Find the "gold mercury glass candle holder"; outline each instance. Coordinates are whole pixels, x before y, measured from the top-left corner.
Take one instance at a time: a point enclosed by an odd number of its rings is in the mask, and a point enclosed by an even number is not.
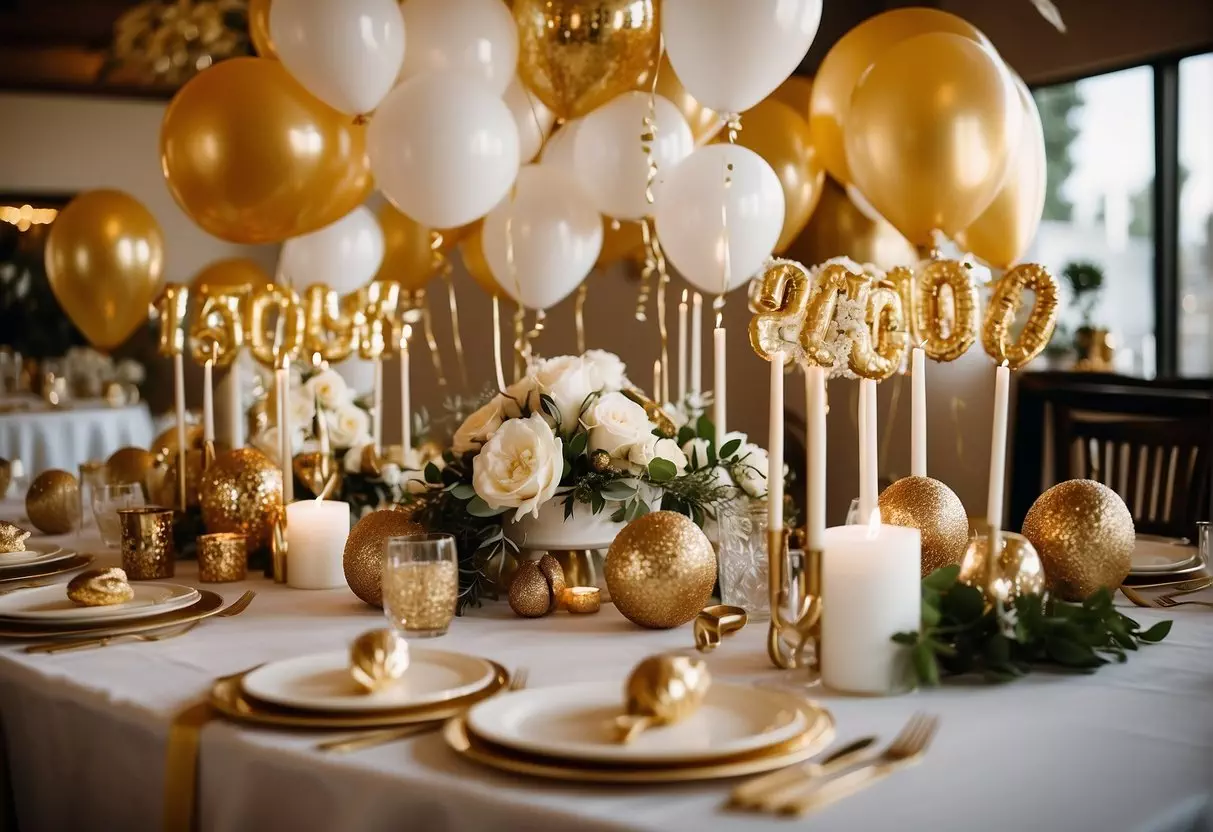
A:
[[[199,581],[208,583],[218,583],[242,581],[247,577],[247,549],[245,536],[237,533],[214,533],[197,536],[197,554],[199,570]]]
[[[171,509],[156,507],[139,507],[141,508],[119,509],[118,513],[121,526],[122,567],[130,580],[150,580],[168,578],[174,576],[176,553],[173,538],[173,513]]]

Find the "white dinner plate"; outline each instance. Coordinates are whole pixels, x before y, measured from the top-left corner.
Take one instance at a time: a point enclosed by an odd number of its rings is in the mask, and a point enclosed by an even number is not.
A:
[[[494,681],[496,673],[490,662],[480,658],[453,652],[411,647],[409,669],[397,685],[372,693],[365,693],[355,683],[349,671],[350,663],[348,650],[313,654],[266,664],[247,674],[243,680],[243,691],[247,695],[262,702],[305,710],[334,711],[377,711],[427,706],[477,692]]]
[[[57,546],[49,545],[29,547],[24,551],[4,553],[0,553],[0,571],[9,568],[39,565],[65,559],[73,556],[76,552]]]
[[[792,739],[809,729],[803,699],[787,691],[714,682],[700,707],[678,723],[650,728],[625,745],[616,741],[613,720],[623,713],[623,689],[618,683],[590,683],[531,689],[500,694],[474,706],[467,714],[468,729],[475,735],[502,746],[524,752],[577,761],[646,764],[703,761],[765,748]]]
[[[133,600],[120,604],[101,606],[78,606],[67,598],[66,583],[14,591],[0,597],[0,618],[18,621],[80,624],[128,620],[157,615],[185,607],[197,601],[200,596],[199,591],[191,587],[168,583],[132,582]]]
[[[1198,556],[1198,549],[1184,541],[1141,535],[1136,540],[1132,557],[1130,574],[1172,573],[1191,566]]]

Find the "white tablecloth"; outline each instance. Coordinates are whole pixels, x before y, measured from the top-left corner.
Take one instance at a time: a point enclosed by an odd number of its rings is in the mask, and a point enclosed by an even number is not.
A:
[[[50,409],[40,402],[32,405],[30,410],[0,414],[0,458],[22,461],[30,478],[47,469],[61,469],[76,474],[80,464],[90,460],[104,460],[115,451],[126,446],[148,447],[154,438],[152,419],[144,403],[113,409],[102,402],[80,401],[60,409]]]
[[[1093,830],[1209,830],[1213,771],[1213,609],[1185,608],[1169,612],[1133,611],[1144,624],[1171,616],[1176,622],[1169,638],[1089,677],[1041,673],[1008,685],[958,684],[888,699],[848,698],[812,690],[836,715],[839,741],[873,733],[889,740],[912,713],[923,709],[942,716],[942,727],[925,761],[813,816],[808,826],[823,830]],[[263,662],[318,650],[337,649],[383,620],[346,590],[298,592],[258,579],[217,587],[229,602],[251,587],[259,596],[240,618],[210,620],[184,637],[157,643],[134,643],[59,655],[25,655],[15,646],[0,646],[0,705],[21,830],[154,830],[160,825],[167,733],[173,716],[201,699],[215,678]],[[730,783],[615,787],[560,784],[504,774],[459,759],[436,733],[344,756],[326,756],[311,750],[316,737],[214,721],[201,732],[200,829],[371,832],[394,830],[734,830],[802,828],[797,822],[721,811]],[[518,619],[500,602],[458,620],[437,646],[479,654],[530,671],[531,687],[597,679],[621,681],[634,663],[654,651],[691,646],[690,626],[662,632],[640,631],[609,606],[596,616]],[[770,668],[763,646],[765,623],[755,621],[708,658],[716,677],[788,685],[797,678]],[[180,564],[177,579],[195,584],[193,564]]]

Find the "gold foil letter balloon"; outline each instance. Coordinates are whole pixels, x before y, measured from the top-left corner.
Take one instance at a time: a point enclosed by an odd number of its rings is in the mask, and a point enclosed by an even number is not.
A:
[[[397,322],[400,288],[394,281],[374,280],[357,292],[358,310],[354,316],[358,350],[361,358],[368,360],[379,360],[392,353],[393,342],[392,338]]]
[[[357,337],[353,317],[342,308],[341,300],[336,291],[323,284],[313,284],[304,291],[304,325],[303,352],[305,356],[319,356],[328,362],[338,362],[348,358],[355,348]]]
[[[835,353],[825,344],[829,327],[834,318],[839,294],[846,290],[851,274],[841,264],[830,264],[820,271],[814,284],[801,336],[801,342],[807,362],[817,366],[832,368],[836,360]]]
[[[998,363],[1006,361],[1012,371],[1021,368],[1039,354],[1049,342],[1057,321],[1059,305],[1057,279],[1041,266],[1034,264],[1023,264],[1004,274],[996,285],[987,312],[982,332],[982,341],[985,351]],[[1031,311],[1018,336],[1013,336],[1011,331],[1017,313],[1023,302],[1022,293],[1030,289],[1034,294],[1034,301]]]
[[[60,212],[52,225],[46,242],[45,265],[49,282],[56,299],[67,315],[96,348],[107,351],[121,344],[147,320],[147,305],[153,300],[164,269],[164,242],[161,230],[152,214],[131,196],[117,190],[96,190],[80,194]]]
[[[760,357],[769,360],[775,353],[785,353],[795,361],[803,360],[803,350],[800,345],[800,332],[804,325],[811,292],[810,279],[803,267],[794,261],[775,260],[754,283],[752,290],[752,307],[755,312],[749,327],[751,346]]]
[[[912,337],[921,344],[925,354],[935,361],[953,361],[965,353],[976,340],[978,326],[977,317],[977,289],[968,269],[961,262],[954,260],[934,260],[925,264],[916,275],[907,268],[899,268],[890,273],[890,279],[897,285],[904,304],[907,297],[912,298],[912,312],[906,315],[914,322],[911,327]]]
[[[203,363],[213,358],[218,366],[225,367],[230,365],[237,356],[244,341],[244,335],[241,292],[206,287],[202,292],[202,305],[191,328],[191,354],[195,361]]]
[[[890,377],[900,366],[906,346],[907,334],[900,296],[891,285],[873,285],[867,277],[851,274],[847,278],[847,295],[849,300],[862,304],[864,311],[864,325],[853,330],[851,350],[848,359],[849,369],[859,377],[880,380]]]
[[[304,326],[304,311],[295,292],[288,287],[277,284],[265,284],[254,289],[248,307],[248,328],[247,339],[252,356],[266,367],[276,367],[286,357],[294,358],[298,353],[303,342]]]
[[[158,347],[160,354],[166,357],[181,355],[184,350],[184,324],[188,309],[189,289],[181,284],[169,283],[164,288],[155,304],[156,310],[159,316]]]

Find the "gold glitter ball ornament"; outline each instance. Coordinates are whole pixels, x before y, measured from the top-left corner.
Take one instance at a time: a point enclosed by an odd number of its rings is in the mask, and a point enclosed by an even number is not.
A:
[[[567,584],[563,568],[560,563],[553,555],[545,553],[538,562],[538,568],[548,583],[552,597],[550,611],[555,611],[562,604]]]
[[[425,533],[426,529],[420,524],[410,519],[409,514],[392,509],[382,509],[370,513],[360,519],[351,530],[347,538],[343,555],[343,568],[348,585],[358,598],[371,606],[382,607],[382,578],[385,541],[391,537]]]
[[[146,490],[149,472],[156,463],[155,453],[138,447],[124,447],[112,453],[106,462],[106,479],[108,484],[140,484]]]
[[[1023,533],[1039,552],[1051,590],[1067,601],[1083,600],[1102,587],[1115,591],[1129,573],[1135,541],[1135,529],[1131,513],[1120,496],[1107,486],[1095,481],[1078,479],[1063,482],[1047,490],[1035,501],[1024,520]]]
[[[692,620],[708,602],[717,574],[716,555],[706,535],[686,516],[670,511],[657,511],[633,520],[615,538],[608,550],[604,571],[609,594],[621,613],[636,624],[653,629],[673,628]]]
[[[64,534],[70,532],[76,524],[81,510],[79,487],[76,477],[70,473],[62,470],[52,469],[39,474],[32,483],[26,496],[26,513],[31,523],[39,530],[47,534]]]
[[[940,567],[961,563],[969,541],[968,518],[964,507],[957,495],[945,484],[934,478],[910,476],[897,480],[880,494],[878,502],[882,523],[919,529],[921,533],[921,573],[923,578]]]
[[[150,449],[153,454],[165,459],[176,454],[178,447],[177,430],[174,424],[157,436],[151,444]],[[187,450],[191,449],[201,451],[204,439],[204,428],[200,425],[187,425],[185,432]]]
[[[87,607],[122,604],[133,599],[134,592],[128,581],[126,572],[119,568],[98,568],[84,571],[73,578],[67,585],[67,595],[74,605]]]
[[[350,672],[356,684],[366,693],[372,693],[395,685],[404,675],[410,665],[410,656],[407,642],[392,629],[383,628],[369,631],[357,637],[352,644],[350,652]]]
[[[540,617],[549,613],[555,606],[551,585],[535,561],[525,561],[519,564],[518,570],[511,582],[508,594],[508,601],[511,608],[517,615],[530,618]]]
[[[152,502],[159,505],[174,507],[178,507],[177,490],[179,485],[177,472],[178,458],[175,453],[164,467],[164,476],[149,478],[153,480],[149,489],[149,496]],[[189,449],[186,453],[186,484],[187,506],[194,507],[200,505],[204,465],[204,454],[202,450]]]
[[[283,514],[283,491],[282,472],[262,452],[250,447],[220,452],[201,478],[200,501],[204,525],[209,533],[226,532],[245,534],[249,553],[269,545],[274,525]]]
[[[961,567],[959,578],[960,582],[981,590],[988,602],[996,599],[1008,604],[1021,595],[1041,594],[1045,587],[1045,570],[1038,554],[1030,542],[1022,536],[1011,532],[1003,532],[999,535],[1000,549],[992,576],[987,572],[987,553],[989,549],[989,536],[984,532],[970,540]]]

